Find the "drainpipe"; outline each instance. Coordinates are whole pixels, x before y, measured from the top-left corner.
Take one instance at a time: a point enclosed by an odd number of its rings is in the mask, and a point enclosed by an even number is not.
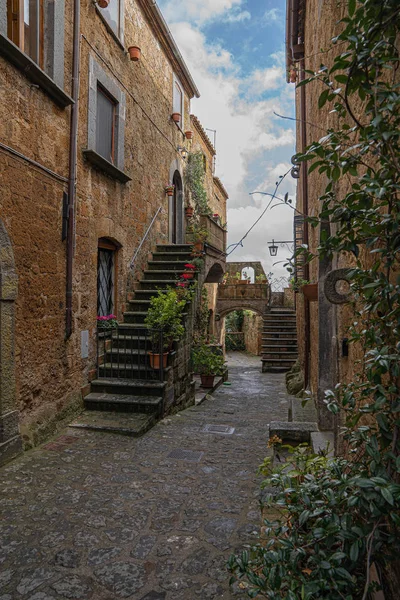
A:
[[[304,315],[305,325],[304,329],[305,337],[305,366],[304,371],[305,387],[309,384],[310,361],[310,307],[309,300],[304,297]],[[304,152],[307,145],[306,116],[306,92],[304,84],[300,89],[300,110],[301,132],[301,152]],[[301,178],[303,205],[303,212],[306,217],[308,216],[308,186],[307,163],[304,161],[301,166],[302,170]],[[309,242],[308,229],[308,223],[304,219],[303,232],[303,243],[308,246]],[[300,81],[305,80],[305,62],[303,57],[299,62],[300,66]],[[309,264],[304,264],[304,276],[307,281],[309,278]]]
[[[74,0],[73,54],[72,79],[72,97],[74,102],[71,107],[69,159],[68,196],[68,222],[66,252],[66,340],[72,335],[72,330],[73,270],[74,239],[75,223],[75,204],[77,161],[78,110],[79,90],[79,78],[80,64],[79,57],[80,35],[80,0]]]

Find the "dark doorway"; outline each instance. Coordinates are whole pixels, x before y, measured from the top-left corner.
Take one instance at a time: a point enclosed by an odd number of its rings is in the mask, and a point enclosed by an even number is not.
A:
[[[175,244],[179,244],[183,243],[183,189],[181,176],[176,170],[173,177],[174,193],[171,199],[170,210],[171,238],[171,242]]]

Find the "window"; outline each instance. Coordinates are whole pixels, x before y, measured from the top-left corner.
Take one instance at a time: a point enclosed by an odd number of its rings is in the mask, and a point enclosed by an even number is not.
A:
[[[181,116],[180,126],[183,130],[183,122],[184,110],[183,97],[184,99],[182,88],[176,78],[174,76],[173,99],[173,113],[179,113]]]
[[[122,41],[123,37],[123,10],[124,12],[123,0],[111,0],[106,8],[100,8],[99,11],[101,15],[113,33],[116,35],[118,39]]]
[[[98,84],[97,91],[97,109],[96,122],[97,126],[96,131],[96,151],[107,160],[114,163],[115,153],[115,133],[116,103]]]
[[[89,60],[89,83],[88,106],[88,148],[83,151],[87,159],[96,167],[110,176],[124,183],[131,179],[124,171],[124,142],[125,120],[125,95],[121,90],[116,81],[97,63],[95,59],[91,56]]]
[[[98,247],[98,259],[97,282],[97,312],[98,316],[107,316],[114,313],[115,307],[115,280],[116,258],[116,247],[111,241],[100,239]]]
[[[7,0],[7,35],[20,49],[42,68],[44,63],[44,0]]]

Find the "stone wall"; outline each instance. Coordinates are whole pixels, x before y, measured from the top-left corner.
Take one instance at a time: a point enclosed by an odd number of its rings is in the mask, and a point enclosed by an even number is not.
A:
[[[250,311],[245,311],[243,325],[242,329],[244,333],[245,346],[247,351],[255,355],[261,355],[262,339],[262,335],[263,321],[262,317],[254,313],[248,312]]]
[[[81,390],[93,375],[96,354],[95,339],[97,307],[97,255],[99,238],[107,238],[117,243],[116,306],[114,311],[121,320],[127,291],[140,274],[155,243],[168,241],[170,235],[167,198],[163,189],[176,169],[183,173],[184,163],[176,147],[185,143],[184,132],[171,120],[174,73],[171,59],[136,1],[125,0],[125,46],[135,43],[142,48],[142,59],[136,63],[130,61],[123,45],[111,35],[94,2],[81,2],[80,88],[78,134],[77,181],[73,276],[73,334],[65,340],[66,243],[61,240],[63,192],[67,190],[70,121],[70,109],[60,107],[5,59],[0,56],[0,121],[2,125],[2,142],[28,158],[21,158],[6,148],[0,148],[0,169],[1,181],[0,212],[13,248],[19,284],[15,323],[16,399],[26,443],[34,444],[50,433],[59,419],[82,406]],[[97,65],[125,97],[124,172],[132,179],[124,184],[110,177],[87,162],[82,151],[88,147],[89,131],[90,61]],[[65,0],[65,92],[70,94],[72,51],[72,0]],[[127,266],[160,205],[162,210],[136,262],[133,276]],[[184,127],[190,122],[188,84],[181,81],[184,86]],[[81,332],[89,332],[89,357],[81,358]]]

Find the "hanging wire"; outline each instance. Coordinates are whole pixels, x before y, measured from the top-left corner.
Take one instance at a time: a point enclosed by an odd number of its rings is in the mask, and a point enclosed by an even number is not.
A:
[[[282,176],[280,176],[280,180],[276,183],[276,186],[273,194],[271,194],[271,198],[268,204],[261,214],[253,224],[239,241],[239,242],[232,244],[228,246],[227,250],[233,246],[232,250],[229,252],[227,252],[227,256],[233,253],[239,246],[243,247],[243,241],[262,218],[269,208],[274,199],[277,198],[276,194],[281,184],[286,177],[291,171],[292,167]],[[270,194],[262,193],[265,195],[269,195]]]

